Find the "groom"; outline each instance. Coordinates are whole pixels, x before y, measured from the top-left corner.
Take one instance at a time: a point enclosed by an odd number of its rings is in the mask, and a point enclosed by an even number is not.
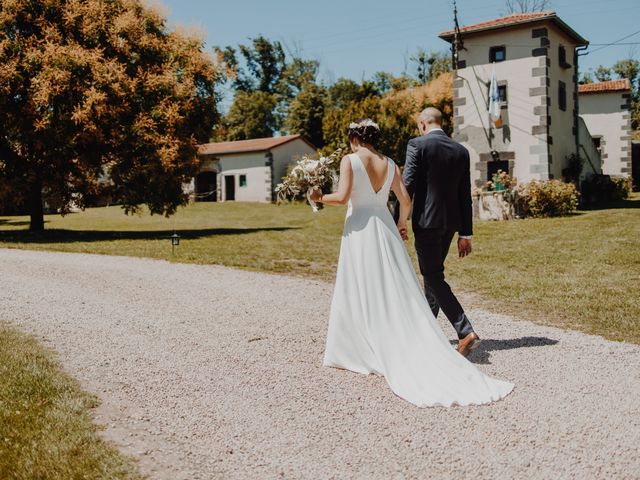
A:
[[[458,351],[464,356],[477,347],[480,341],[462,307],[445,280],[444,271],[444,262],[455,233],[458,232],[457,246],[460,258],[469,255],[472,250],[472,206],[470,180],[470,158],[466,148],[449,138],[442,128],[442,114],[438,109],[430,107],[422,111],[418,119],[418,128],[421,136],[410,140],[408,144],[403,179],[409,194],[413,198],[412,224],[420,270],[424,280],[425,294],[435,317],[441,308],[455,329],[459,338]]]

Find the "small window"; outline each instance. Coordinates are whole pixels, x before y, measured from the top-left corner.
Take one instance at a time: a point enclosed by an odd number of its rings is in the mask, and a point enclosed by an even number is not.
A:
[[[507,86],[505,85],[499,85],[498,88],[498,93],[500,100],[501,103],[507,103]]]
[[[507,85],[502,84],[504,85],[498,85],[498,94],[500,103],[506,105],[507,101]],[[487,87],[487,102],[490,103],[490,83]]]
[[[558,96],[559,107],[562,111],[566,111],[566,86],[565,82],[559,81]]]
[[[602,137],[600,136],[594,136],[593,138],[592,136],[592,141],[595,148],[601,153],[602,153],[601,147],[601,143]]]
[[[247,185],[247,178],[245,174],[241,174],[240,176],[239,174],[239,186],[242,187],[246,187]]]
[[[501,62],[505,60],[506,60],[506,47],[504,46],[493,46],[495,47],[490,47],[489,54],[489,61],[492,62]]]
[[[487,162],[487,181],[492,181],[493,175],[498,173],[499,170],[509,173],[509,161],[505,160],[494,160]]]
[[[566,49],[564,45],[560,45],[558,50],[559,60],[559,65],[563,68],[569,68],[572,66],[567,62],[566,55]]]

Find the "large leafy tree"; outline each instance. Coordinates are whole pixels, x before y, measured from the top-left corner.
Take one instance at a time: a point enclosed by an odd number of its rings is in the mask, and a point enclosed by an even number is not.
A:
[[[326,107],[326,89],[313,83],[307,83],[290,104],[285,122],[285,129],[290,133],[296,133],[305,135],[317,147],[321,147],[324,145],[323,136],[323,123]]]
[[[331,108],[336,109],[344,109],[354,102],[359,102],[369,97],[382,95],[379,87],[376,83],[364,80],[361,85],[350,79],[340,78],[328,88],[328,100]]]
[[[323,124],[323,132],[325,144],[323,152],[328,153],[347,143],[346,133],[349,123],[359,118],[370,117],[380,125],[381,131],[381,136],[378,148],[382,152],[394,159],[398,164],[403,164],[405,159],[407,141],[418,134],[416,119],[420,111],[428,106],[435,106],[443,112],[443,129],[449,134],[452,129],[452,74],[441,74],[426,85],[408,89],[389,92],[385,95],[369,95],[361,99],[352,101],[341,108],[333,108],[325,116]]]
[[[280,122],[275,113],[276,102],[273,94],[259,91],[253,92],[238,91],[231,106],[229,111],[224,120],[224,139],[229,140],[243,140],[255,138],[271,137],[279,126]]]
[[[316,84],[318,75],[319,66],[319,62],[315,60],[306,60],[297,56],[292,58],[290,62],[286,65],[279,83],[277,87],[277,91],[285,103],[288,104],[310,84]]]
[[[239,49],[244,61],[246,68],[238,67],[238,75],[236,81],[236,89],[251,92],[257,91],[270,93],[274,93],[280,82],[286,66],[285,59],[285,54],[281,43],[277,41],[272,42],[262,36],[253,39],[251,45],[240,45]]]
[[[230,46],[216,49],[218,59],[230,74],[232,88],[235,92],[234,99],[224,122],[224,128],[218,129],[218,139],[221,131],[223,140],[238,140],[272,136],[282,125],[282,108],[278,108],[282,102],[282,83],[287,67],[285,52],[280,42],[270,40],[262,36],[257,36],[248,45],[242,44],[235,48]]]
[[[43,203],[64,213],[73,204],[82,206],[84,199],[108,179],[112,194],[129,213],[145,203],[152,213],[171,214],[187,199],[181,188],[197,171],[196,145],[207,138],[217,118],[215,86],[219,76],[210,58],[202,53],[202,41],[168,30],[163,16],[136,0],[1,0],[0,6],[0,189],[10,201],[27,203],[31,214],[31,230],[43,230]]]

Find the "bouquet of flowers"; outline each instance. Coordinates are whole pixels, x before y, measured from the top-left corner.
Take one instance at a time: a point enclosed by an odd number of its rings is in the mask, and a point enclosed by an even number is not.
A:
[[[285,200],[296,198],[305,193],[314,213],[318,212],[322,208],[322,204],[317,204],[310,199],[310,192],[315,188],[321,188],[333,180],[339,167],[342,149],[338,149],[327,157],[321,157],[317,159],[310,158],[308,155],[304,155],[276,187],[277,198],[279,203]]]

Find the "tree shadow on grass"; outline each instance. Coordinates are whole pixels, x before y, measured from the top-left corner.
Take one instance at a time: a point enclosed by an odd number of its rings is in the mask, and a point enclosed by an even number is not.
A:
[[[482,339],[478,348],[469,355],[469,360],[474,363],[479,364],[490,364],[491,352],[495,351],[516,349],[523,348],[540,347],[556,345],[559,341],[545,337],[539,337],[527,336],[525,337],[510,339]]]
[[[8,218],[0,218],[0,226],[7,226],[14,227],[25,226],[29,226],[30,222],[27,220],[15,220]],[[45,224],[50,222],[46,220],[45,220]]]
[[[636,198],[628,198],[630,199],[618,200],[620,201],[603,202],[586,206],[582,209],[585,211],[593,211],[615,209],[636,209],[640,208],[640,199]]]
[[[0,231],[0,242],[36,244],[55,243],[75,243],[126,240],[158,240],[169,239],[175,232],[179,235],[181,240],[192,240],[221,235],[238,235],[272,231],[276,232],[299,229],[296,227],[266,227],[264,228],[218,228],[179,230],[122,231],[75,230],[57,229],[45,230],[44,232],[36,233],[24,230],[14,230]]]

